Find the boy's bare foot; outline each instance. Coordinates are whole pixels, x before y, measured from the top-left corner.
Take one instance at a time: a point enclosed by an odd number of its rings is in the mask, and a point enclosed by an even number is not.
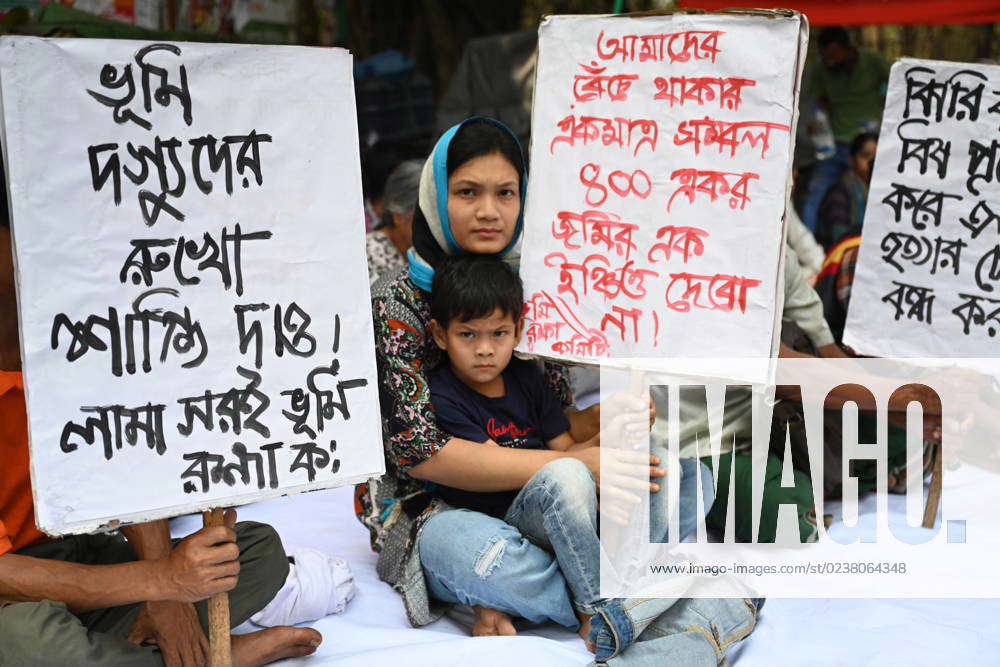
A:
[[[580,624],[579,634],[584,641],[588,650],[593,653],[596,653],[596,647],[590,639],[589,636],[591,629],[591,622],[592,614],[585,614],[577,611],[577,614]]]
[[[232,660],[234,667],[253,667],[270,663],[281,659],[311,655],[322,640],[321,634],[312,628],[299,628],[288,626],[278,626],[242,635],[232,635]]]
[[[513,636],[517,634],[509,615],[500,611],[478,605],[473,605],[473,609],[475,613],[475,618],[472,631],[472,636]]]

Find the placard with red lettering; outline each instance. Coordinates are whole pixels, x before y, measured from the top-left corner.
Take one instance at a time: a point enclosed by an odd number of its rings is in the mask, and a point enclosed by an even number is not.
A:
[[[1000,67],[995,66],[910,59],[902,59],[893,64],[863,225],[863,230],[843,341],[862,354],[884,357],[995,357],[1000,330]]]
[[[533,113],[531,161],[521,273],[525,286],[525,326],[520,352],[583,363],[623,357],[768,357],[776,349],[775,322],[780,309],[779,269],[804,30],[800,16],[791,11],[762,15],[671,15],[652,17],[548,17],[540,27],[539,58]]]

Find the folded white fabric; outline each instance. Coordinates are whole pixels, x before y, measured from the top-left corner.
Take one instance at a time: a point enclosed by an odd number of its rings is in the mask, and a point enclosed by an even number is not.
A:
[[[272,601],[249,620],[256,625],[264,627],[291,625],[318,620],[328,615],[342,612],[356,591],[353,575],[347,561],[312,548],[298,548],[291,553],[292,560],[286,581]]]

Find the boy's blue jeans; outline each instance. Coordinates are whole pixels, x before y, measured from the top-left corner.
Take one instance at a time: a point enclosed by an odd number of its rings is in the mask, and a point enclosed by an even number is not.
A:
[[[593,479],[585,465],[573,459],[561,459],[544,466],[518,494],[503,520],[467,510],[446,511],[432,517],[421,531],[419,551],[429,591],[436,598],[452,603],[478,604],[537,622],[550,619],[570,628],[578,625],[575,611],[592,614],[599,660],[614,657],[649,627],[660,622],[660,614],[675,605],[678,612],[662,623],[686,623],[683,627],[702,626],[695,606],[670,599],[643,600],[603,600],[599,594],[599,541],[597,531],[597,498]],[[681,460],[680,529],[683,536],[693,531],[697,518],[696,475],[701,474],[704,494],[703,508],[710,507],[713,497],[710,473],[698,460]],[[665,489],[651,495],[650,528],[653,539],[660,534],[666,540],[668,512]],[[744,611],[747,605],[741,600],[712,601]]]
[[[678,599],[631,599],[617,601],[610,611],[619,617],[615,625],[634,628],[639,633],[635,641],[624,650],[609,643],[610,633],[602,615],[593,618],[597,647],[596,664],[618,667],[660,667],[664,665],[713,666],[723,663],[728,648],[745,638],[755,629],[763,599],[713,598],[682,598]]]

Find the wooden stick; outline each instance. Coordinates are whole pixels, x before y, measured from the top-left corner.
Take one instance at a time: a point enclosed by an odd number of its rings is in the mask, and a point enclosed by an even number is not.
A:
[[[208,614],[210,653],[209,666],[214,667],[232,667],[231,654],[230,616],[229,609],[228,592],[223,592],[213,595],[208,602]],[[224,525],[224,510],[220,508],[215,508],[211,510],[203,512],[203,523],[205,527],[218,526]]]
[[[925,504],[925,508],[922,526],[925,528],[933,528],[937,515],[940,502],[942,487],[942,477],[943,469],[941,456],[942,446],[937,445],[932,468],[932,473],[928,496]]]

